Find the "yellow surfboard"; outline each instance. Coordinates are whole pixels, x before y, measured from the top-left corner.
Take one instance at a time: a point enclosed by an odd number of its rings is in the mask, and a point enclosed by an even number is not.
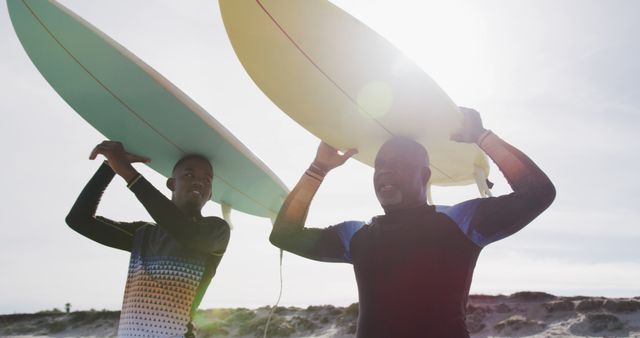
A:
[[[401,52],[369,27],[326,0],[219,0],[220,8],[227,32],[236,53],[247,72],[262,91],[280,108],[302,126],[321,139],[339,149],[356,148],[360,151],[355,158],[371,166],[379,147],[394,134],[413,138],[424,144],[430,154],[432,174],[430,185],[462,185],[477,182],[482,193],[487,191],[484,183],[489,171],[486,155],[475,145],[457,143],[449,140],[449,134],[461,124],[462,116],[455,104],[429,76]]]

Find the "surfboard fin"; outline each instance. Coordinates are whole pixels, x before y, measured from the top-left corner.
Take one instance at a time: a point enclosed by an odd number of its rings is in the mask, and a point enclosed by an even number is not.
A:
[[[228,224],[231,229],[233,229],[233,227],[230,216],[231,210],[231,206],[225,203],[221,203],[221,206],[223,218]]]
[[[492,194],[489,186],[489,182],[487,177],[483,169],[477,166],[474,166],[474,177],[481,197],[492,197]]]

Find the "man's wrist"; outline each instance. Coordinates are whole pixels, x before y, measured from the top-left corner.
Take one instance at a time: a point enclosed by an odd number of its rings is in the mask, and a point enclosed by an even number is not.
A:
[[[309,168],[305,171],[305,174],[319,181],[323,180],[327,173],[326,171],[316,164],[312,163]]]
[[[314,162],[312,162],[309,168],[311,170],[315,172],[324,177],[328,172],[328,170],[322,166]]]
[[[124,179],[127,183],[129,185],[140,175],[135,169],[130,164],[124,168],[117,170],[116,173]]]
[[[131,180],[127,180],[127,188],[130,188],[142,178],[142,175],[138,173],[136,173],[136,174]]]
[[[492,131],[488,129],[485,129],[479,136],[476,141],[475,143],[479,146],[481,147],[483,142],[486,138],[488,136],[493,133],[492,132]]]

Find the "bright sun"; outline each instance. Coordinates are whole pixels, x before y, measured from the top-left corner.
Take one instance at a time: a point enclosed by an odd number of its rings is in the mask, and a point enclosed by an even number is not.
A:
[[[331,0],[337,5],[359,19],[385,37],[415,62],[441,86],[455,102],[462,105],[475,102],[493,94],[493,76],[492,51],[487,44],[485,24],[471,3],[459,1],[403,0]]]

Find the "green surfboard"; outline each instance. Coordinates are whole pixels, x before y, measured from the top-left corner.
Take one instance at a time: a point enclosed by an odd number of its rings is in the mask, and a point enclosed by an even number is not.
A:
[[[35,0],[7,0],[10,17],[18,37],[33,63],[53,88],[78,114],[109,139],[121,141],[128,151],[153,159],[149,166],[162,175],[169,177],[176,161],[186,154],[198,153],[208,157],[214,166],[213,194],[212,200],[222,205],[227,216],[230,208],[261,217],[274,217],[289,191],[275,174],[227,130],[202,108],[161,75],[130,52],[74,13],[55,1]]]

